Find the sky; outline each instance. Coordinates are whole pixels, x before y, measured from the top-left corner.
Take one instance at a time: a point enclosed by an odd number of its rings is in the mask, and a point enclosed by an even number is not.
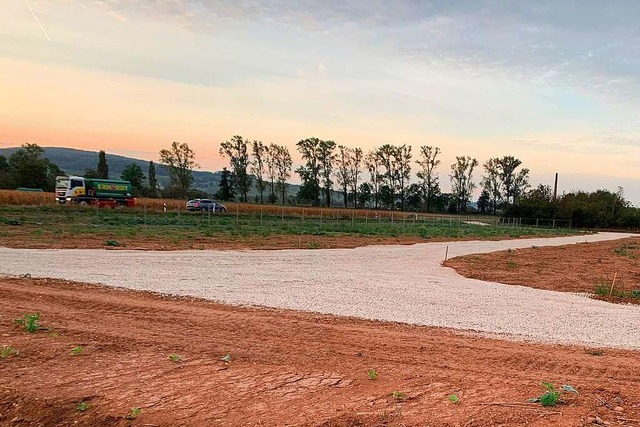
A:
[[[296,141],[314,136],[366,151],[386,143],[412,145],[415,157],[421,144],[441,147],[440,179],[444,190],[449,188],[448,174],[456,156],[470,155],[482,163],[492,156],[515,155],[531,170],[531,184],[552,184],[555,172],[560,174],[559,191],[606,188],[614,191],[621,185],[631,203],[640,204],[640,107],[640,1],[621,1],[401,0],[218,0],[0,0],[0,147],[16,146],[26,142],[110,152],[158,161],[158,151],[176,141],[189,143],[203,170],[220,170],[227,162],[218,155],[219,143],[234,135],[286,145],[294,152]],[[483,173],[480,167],[474,174],[477,181]]]

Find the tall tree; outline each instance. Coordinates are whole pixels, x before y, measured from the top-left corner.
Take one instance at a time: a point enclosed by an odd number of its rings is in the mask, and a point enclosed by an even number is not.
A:
[[[253,158],[251,161],[251,171],[256,177],[256,188],[259,193],[260,199],[260,203],[264,203],[263,196],[266,185],[264,178],[265,173],[267,153],[268,147],[260,141],[254,140],[252,143],[252,154]]]
[[[331,140],[321,140],[318,149],[318,159],[321,167],[322,185],[325,195],[325,200],[327,208],[331,206],[331,195],[333,188],[332,174],[335,160],[335,155],[334,151],[336,147],[336,143]]]
[[[451,165],[451,175],[452,191],[456,204],[456,210],[458,213],[466,211],[466,207],[471,197],[471,195],[475,187],[473,180],[473,170],[478,164],[477,160],[468,156],[456,156],[456,163]]]
[[[299,198],[310,202],[315,206],[320,205],[320,173],[321,167],[318,157],[319,151],[320,139],[313,137],[299,141],[296,145],[299,152],[306,164],[299,167],[295,172],[301,177],[302,183],[298,195]]]
[[[421,168],[417,173],[418,178],[422,179],[422,186],[425,204],[428,212],[432,210],[436,199],[440,193],[439,178],[436,169],[440,164],[442,162],[437,158],[441,152],[440,147],[430,146],[421,146],[420,149],[419,158],[416,162]]]
[[[348,205],[348,194],[351,183],[351,173],[352,153],[352,149],[342,145],[337,146],[338,152],[336,156],[336,164],[335,164],[337,184],[342,189],[344,206],[346,209]]]
[[[126,166],[121,175],[121,179],[130,182],[135,196],[139,196],[142,191],[144,186],[144,182],[146,178],[142,170],[136,163],[131,163]]]
[[[522,163],[521,161],[513,156],[505,156],[497,160],[500,167],[500,179],[501,179],[504,192],[504,196],[506,203],[511,204],[515,203],[520,196],[529,186],[529,169],[524,168],[516,172],[516,170]]]
[[[380,159],[378,153],[378,149],[374,149],[368,153],[365,157],[365,164],[369,173],[370,177],[370,189],[374,203],[374,208],[377,209],[379,200],[379,189],[381,178],[380,167]]]
[[[104,150],[100,150],[98,154],[98,161],[97,170],[98,178],[103,179],[109,179],[109,171],[108,164],[106,158],[106,154]]]
[[[401,210],[405,210],[405,190],[408,185],[410,180],[412,151],[411,146],[404,144],[403,145],[396,147],[394,155],[394,166],[397,171],[397,187],[401,200]]]
[[[44,150],[36,144],[25,143],[8,158],[7,165],[8,180],[11,187],[20,187],[39,188],[45,191],[53,191],[55,187],[55,177],[64,173],[57,165],[44,158]]]
[[[416,183],[411,183],[408,187],[406,191],[406,206],[409,210],[416,211],[420,209],[422,203],[423,195],[423,190],[422,186]]]
[[[148,172],[149,195],[149,197],[153,198],[157,197],[158,189],[158,183],[157,181],[155,165],[153,161],[149,161]]]
[[[189,148],[188,143],[183,143],[173,142],[170,149],[163,149],[159,151],[160,162],[168,168],[171,185],[179,197],[185,197],[187,196],[193,182],[193,176],[192,171],[197,165],[195,162],[195,154],[193,150]]]
[[[482,186],[489,196],[489,205],[493,214],[497,213],[498,206],[501,202],[502,198],[502,182],[500,177],[501,173],[500,158],[489,158],[483,165],[485,173],[482,177]]]
[[[491,199],[489,191],[485,188],[484,188],[481,193],[481,194],[478,199],[477,204],[478,210],[479,210],[481,214],[485,214],[489,211],[490,203]]]
[[[382,172],[378,174],[383,185],[380,187],[381,201],[384,197],[384,203],[394,209],[395,205],[397,185],[399,177],[396,162],[396,155],[397,149],[394,145],[386,144],[380,147],[377,151],[377,155],[380,167]],[[385,187],[383,192],[381,187]]]
[[[225,166],[222,171],[217,193],[216,192],[216,196],[219,200],[226,201],[233,200],[235,197],[233,185],[232,174]]]
[[[241,197],[239,201],[248,202],[248,192],[251,186],[251,178],[247,172],[249,165],[249,157],[248,148],[249,142],[239,135],[235,135],[229,140],[222,143],[219,150],[220,155],[229,158],[234,184]]]
[[[268,197],[269,203],[276,203],[277,199],[275,185],[278,174],[277,156],[278,154],[278,146],[272,143],[267,148],[265,152],[265,156],[266,172],[270,187],[270,193]]]
[[[358,193],[357,197],[361,207],[366,207],[372,198],[372,193],[371,186],[368,182],[364,182],[362,183],[361,183],[358,189]]]
[[[363,154],[362,149],[356,148],[351,151],[350,174],[350,178],[351,190],[354,202],[354,208],[357,209],[358,207],[358,188],[360,176],[362,172]]]
[[[10,188],[9,175],[9,164],[6,157],[4,155],[0,155],[0,189],[3,189]]]
[[[280,145],[276,145],[275,152],[276,152],[275,159],[276,157],[277,178],[276,187],[281,195],[282,204],[284,205],[286,201],[286,195],[288,186],[287,181],[291,177],[292,163],[292,158],[286,146]]]

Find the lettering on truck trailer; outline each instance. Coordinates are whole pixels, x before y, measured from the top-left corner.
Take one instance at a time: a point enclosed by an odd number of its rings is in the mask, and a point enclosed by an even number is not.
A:
[[[98,183],[97,185],[97,189],[99,190],[118,191],[127,191],[127,186],[125,185],[111,184]]]

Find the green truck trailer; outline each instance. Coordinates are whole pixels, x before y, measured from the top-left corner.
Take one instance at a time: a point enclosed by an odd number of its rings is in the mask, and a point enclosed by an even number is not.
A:
[[[132,190],[131,183],[127,181],[103,179],[86,178],[78,176],[58,176],[56,179],[56,199],[58,203],[74,203],[113,207],[122,206],[133,207],[135,204],[135,199],[132,194]]]

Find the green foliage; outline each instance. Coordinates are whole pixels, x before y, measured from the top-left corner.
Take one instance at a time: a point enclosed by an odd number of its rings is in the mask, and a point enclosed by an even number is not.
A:
[[[222,157],[227,157],[229,160],[234,184],[239,193],[241,202],[248,202],[247,194],[251,187],[252,178],[248,173],[248,168],[250,164],[249,159],[249,141],[238,135],[234,135],[230,140],[222,142],[220,146],[219,153]]]
[[[183,361],[183,357],[177,354],[172,354],[168,356],[169,360],[170,360],[173,362],[181,362]]]
[[[555,201],[550,189],[541,185],[537,188],[526,193],[504,212],[504,216],[513,217],[538,218],[555,218],[567,220],[571,220],[572,227],[581,228],[606,228],[635,229],[640,227],[640,209],[633,207],[625,198],[621,187],[616,193],[606,190],[598,190],[594,192],[579,191],[562,194]]]
[[[86,178],[91,178],[98,179],[100,178],[99,174],[96,169],[86,168],[88,169],[85,169],[83,174],[81,175]]]
[[[161,163],[165,165],[169,171],[170,181],[170,187],[174,189],[177,196],[182,197],[186,196],[193,182],[193,176],[192,171],[197,165],[195,161],[195,152],[189,148],[188,144],[184,143],[173,142],[170,149],[162,149],[159,153]]]
[[[560,390],[556,389],[552,383],[548,382],[542,382],[542,386],[546,391],[541,395],[539,397],[528,400],[533,403],[540,403],[541,405],[546,407],[555,406],[562,402],[560,398],[562,394],[569,393],[578,394],[578,391],[573,387],[569,385],[563,385]]]
[[[10,346],[2,346],[0,349],[0,359],[6,359],[12,356],[16,356],[19,355],[19,351]]]
[[[397,391],[393,391],[391,395],[393,399],[398,400],[405,400],[407,396],[406,395],[404,392],[399,391],[395,390]]]
[[[97,171],[97,178],[104,179],[109,179],[109,171],[108,164],[106,158],[106,154],[104,150],[100,150],[98,154],[98,163],[96,173]]]
[[[5,165],[1,166],[6,170],[4,172],[5,186],[13,188],[21,187],[34,188],[38,188],[47,191],[53,191],[55,187],[55,175],[61,175],[64,173],[58,166],[43,157],[44,150],[36,144],[27,143],[11,155]]]
[[[452,403],[457,404],[461,401],[460,400],[458,396],[454,394],[452,394],[448,396],[448,400]]]
[[[216,194],[216,198],[222,201],[229,201],[235,199],[235,190],[233,186],[233,180],[231,172],[225,167],[222,172],[221,178],[218,191]]]
[[[130,182],[133,190],[134,196],[139,197],[142,192],[146,178],[140,166],[136,164],[132,163],[125,167],[121,175],[121,179]]]
[[[71,349],[71,355],[76,356],[76,355],[80,355],[83,351],[83,347],[81,346],[77,346]]]
[[[105,246],[115,247],[119,247],[120,245],[120,243],[116,240],[110,239],[105,241]]]
[[[132,420],[135,419],[141,414],[142,410],[141,408],[137,407],[132,407],[129,414],[127,418]]]
[[[155,165],[153,161],[150,161],[148,167],[148,184],[149,184],[147,196],[153,198],[158,197],[158,184]]]
[[[473,181],[473,172],[478,163],[477,159],[466,156],[456,156],[456,163],[451,165],[451,183],[453,198],[456,204],[456,212],[460,213],[467,211],[467,205],[470,200],[471,195],[476,186]]]
[[[86,412],[84,411],[88,410],[90,405],[86,402],[84,401],[82,401],[78,403],[76,407],[77,411],[82,412]]]
[[[372,380],[376,380],[378,377],[378,372],[374,369],[370,369],[367,374],[369,379]]]
[[[20,325],[22,325],[24,330],[29,333],[34,333],[37,331],[45,328],[39,324],[40,316],[38,312],[33,314],[24,314],[21,318],[15,319],[15,322]]]

